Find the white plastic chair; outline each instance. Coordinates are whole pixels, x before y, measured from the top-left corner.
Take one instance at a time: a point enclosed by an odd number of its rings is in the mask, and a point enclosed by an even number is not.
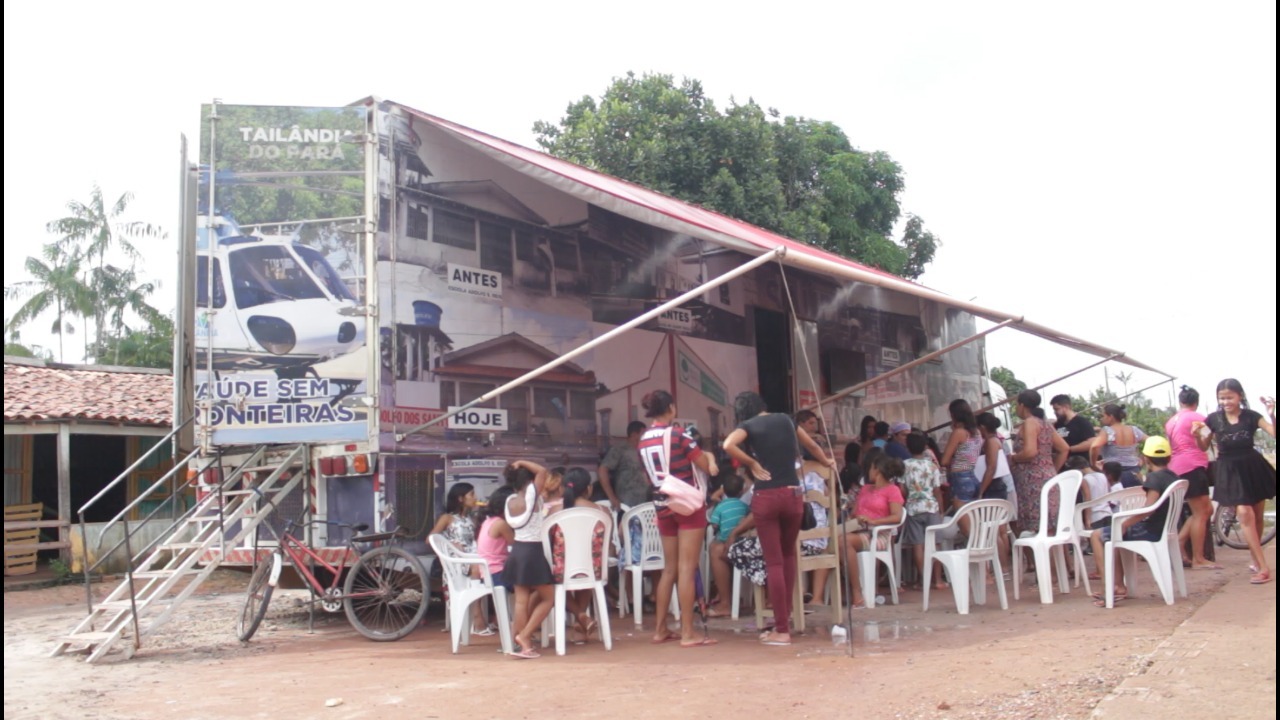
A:
[[[498,622],[498,631],[502,650],[508,654],[514,651],[506,589],[501,586],[495,586],[486,560],[480,556],[460,551],[442,535],[434,534],[429,537],[429,542],[440,564],[449,595],[446,613],[450,628],[453,654],[457,654],[461,645],[469,645],[472,632],[472,614],[470,610],[472,604],[487,597],[491,597]],[[482,575],[479,579],[470,577],[469,570],[472,566],[479,566]]]
[[[616,573],[621,566],[621,561],[623,557],[621,546],[621,533],[617,526],[617,514],[614,510],[610,501],[606,500],[596,501],[598,507],[609,516],[613,529],[612,553],[608,559],[608,567]],[[628,610],[626,595],[619,592],[617,600],[617,608],[620,618],[625,615]],[[623,510],[629,509],[627,505],[622,505]]]
[[[571,508],[553,514],[545,521],[542,533],[543,548],[549,564],[553,563],[551,534],[554,528],[559,528],[564,542],[564,569],[562,582],[555,584],[554,624],[557,655],[565,655],[566,649],[567,592],[587,590],[592,592],[594,613],[599,634],[607,651],[613,649],[605,585],[608,581],[607,549],[612,541],[613,523],[608,516],[593,508]],[[597,527],[603,525],[603,550],[598,558],[593,557],[593,537]],[[543,647],[549,645],[549,634],[543,631]]]
[[[1088,541],[1096,531],[1086,526],[1084,519],[1084,511],[1109,504],[1112,512],[1128,510],[1145,506],[1146,501],[1145,492],[1141,487],[1131,487],[1112,492],[1097,498],[1076,504],[1074,522],[1083,543]],[[1080,586],[1080,578],[1083,573],[1087,594],[1093,594],[1088,579],[1088,573],[1082,556],[1077,562],[1077,579],[1076,586]]]
[[[630,575],[632,590],[632,607],[635,627],[642,627],[643,603],[643,577],[645,572],[660,571],[666,567],[662,542],[657,526],[657,509],[653,503],[645,503],[632,508],[625,513],[620,524],[622,543],[620,558],[625,558],[625,562],[620,562],[618,593],[621,598],[625,593],[625,577]],[[633,549],[631,521],[634,517],[640,521],[641,531],[640,558],[630,558]],[[670,611],[675,619],[679,619],[678,593],[673,589]]]
[[[933,563],[936,559],[944,566],[949,577],[958,613],[969,614],[971,588],[975,603],[986,604],[986,572],[988,563],[992,566],[1002,609],[1008,610],[1008,603],[999,555],[997,540],[1001,527],[1010,522],[1013,510],[1011,503],[1005,500],[990,499],[973,501],[963,506],[944,524],[926,527],[923,576],[923,611],[928,610],[932,579]],[[949,550],[936,550],[938,536],[949,532],[961,519],[967,517],[969,530],[965,547]],[[971,567],[978,568],[977,578],[971,581]]]
[[[1077,570],[1082,567],[1082,549],[1080,543],[1080,527],[1076,521],[1075,501],[1084,478],[1079,470],[1067,470],[1048,481],[1042,488],[1040,499],[1040,521],[1038,530],[1034,535],[1026,534],[1014,541],[1012,555],[1014,600],[1019,599],[1023,570],[1023,549],[1031,549],[1033,556],[1041,604],[1053,604],[1052,572],[1051,563],[1056,567],[1060,592],[1069,593],[1070,584],[1065,557],[1067,545],[1073,547],[1075,554],[1073,561]],[[1056,518],[1050,518],[1051,495],[1056,489],[1060,499]],[[1085,572],[1086,592],[1092,592]]]
[[[1106,608],[1114,607],[1114,578],[1116,551],[1126,551],[1120,556],[1125,564],[1126,589],[1131,597],[1136,588],[1137,555],[1141,555],[1147,562],[1166,604],[1171,605],[1175,602],[1173,584],[1176,579],[1181,597],[1187,598],[1187,590],[1178,539],[1177,523],[1181,514],[1184,497],[1189,483],[1181,479],[1171,484],[1153,505],[1114,513],[1111,518],[1112,539],[1104,544],[1105,564],[1104,573]],[[1156,541],[1123,540],[1122,528],[1125,519],[1149,513],[1162,505],[1168,508],[1161,538]]]
[[[899,604],[898,581],[895,563],[899,551],[895,550],[895,539],[899,530],[905,522],[907,515],[904,509],[897,524],[871,526],[869,549],[858,552],[859,580],[866,608],[875,608],[877,563],[882,563],[886,566],[889,579],[892,604]],[[885,550],[878,549],[881,536],[887,536]]]

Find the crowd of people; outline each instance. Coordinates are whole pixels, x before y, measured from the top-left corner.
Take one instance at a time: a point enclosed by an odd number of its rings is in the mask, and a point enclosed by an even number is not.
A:
[[[506,468],[506,484],[489,497],[477,529],[475,488],[462,482],[452,486],[434,532],[486,560],[495,582],[514,590],[515,657],[537,658],[535,638],[552,607],[553,586],[563,574],[563,539],[553,531],[551,560],[544,553],[541,541],[544,519],[563,508],[584,507],[601,513],[592,554],[617,553],[619,567],[639,559],[639,523],[630,527],[633,547],[604,547],[604,528],[628,508],[654,502],[665,562],[642,609],[655,613],[653,641],[691,648],[716,644],[714,639],[694,631],[695,608],[710,617],[728,615],[733,570],[764,588],[774,621],[758,638],[763,645],[789,646],[794,598],[817,605],[827,602],[829,566],[799,577],[799,556],[838,552],[831,539],[842,542],[848,578],[859,578],[859,551],[887,548],[895,533],[873,531],[878,525],[896,528],[903,546],[910,547],[917,578],[924,576],[925,531],[975,499],[1007,499],[1015,509],[1014,521],[1000,535],[1000,553],[1008,559],[1012,536],[1040,528],[1043,488],[1063,470],[1079,470],[1085,478],[1077,498],[1048,497],[1044,509],[1054,517],[1060,503],[1089,501],[1128,487],[1143,487],[1150,512],[1128,519],[1122,529],[1127,540],[1159,537],[1168,509],[1156,503],[1175,481],[1186,479],[1186,518],[1180,530],[1186,568],[1222,569],[1204,554],[1212,485],[1218,502],[1235,506],[1251,551],[1251,583],[1269,583],[1272,575],[1260,545],[1266,501],[1275,497],[1276,471],[1253,447],[1259,429],[1275,437],[1274,400],[1264,397],[1266,416],[1249,408],[1241,383],[1228,378],[1217,386],[1217,410],[1207,416],[1199,414],[1200,394],[1185,385],[1179,393],[1179,411],[1167,420],[1164,436],[1147,436],[1117,403],[1103,406],[1098,428],[1062,394],[1050,399],[1051,421],[1036,390],[1019,392],[1013,406],[1019,422],[1006,439],[1000,419],[958,398],[949,404],[950,432],[943,447],[911,424],[864,417],[858,438],[845,446],[841,464],[827,442],[819,415],[807,410],[793,416],[770,412],[758,394],[744,391],[735,400],[736,426],[719,448],[702,447],[694,429],[678,427],[675,400],[663,389],[648,393],[642,402],[648,422],[631,422],[625,441],[604,453],[594,483],[585,468],[548,468],[524,459]],[[1113,507],[1103,503],[1084,513],[1096,559],[1110,536]],[[558,631],[590,636],[595,629],[586,592],[568,596],[571,625]],[[698,565],[711,527],[710,578],[701,578]],[[857,581],[849,583],[853,608],[866,606],[863,589]],[[678,629],[668,626],[673,592],[680,611]],[[477,615],[476,632],[489,635],[495,628]],[[835,527],[835,534],[809,533],[798,543],[801,531]],[[806,503],[808,491],[835,500]],[[1116,597],[1124,598],[1123,575],[1117,577]],[[937,588],[946,587],[941,573],[935,574]],[[808,581],[808,588],[797,594],[796,583]]]

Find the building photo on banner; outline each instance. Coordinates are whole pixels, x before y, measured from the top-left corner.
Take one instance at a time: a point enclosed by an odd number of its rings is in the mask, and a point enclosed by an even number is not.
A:
[[[380,448],[386,461],[403,470],[444,469],[448,479],[432,493],[439,503],[447,486],[463,480],[474,485],[481,500],[498,483],[505,463],[522,458],[594,472],[604,451],[623,437],[627,423],[644,417],[640,402],[646,393],[664,388],[676,398],[681,423],[695,428],[707,447],[716,448],[734,426],[733,399],[740,391],[760,391],[776,411],[794,411],[976,332],[973,315],[868,285],[847,285],[807,272],[768,264],[719,286],[531,380],[420,431],[419,427],[465,407],[497,388],[747,262],[752,256],[693,235],[650,224],[554,188],[472,149],[421,113],[385,101],[377,106],[379,132],[377,273],[380,313]],[[983,402],[981,348],[972,346],[822,406],[832,440],[852,439],[862,414],[899,418],[924,427],[936,419],[934,411],[956,397]]]

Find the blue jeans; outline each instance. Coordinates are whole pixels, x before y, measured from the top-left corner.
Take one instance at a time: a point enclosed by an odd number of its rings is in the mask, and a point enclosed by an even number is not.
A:
[[[948,482],[951,488],[953,499],[965,503],[979,499],[980,480],[973,471],[952,472],[948,476]]]

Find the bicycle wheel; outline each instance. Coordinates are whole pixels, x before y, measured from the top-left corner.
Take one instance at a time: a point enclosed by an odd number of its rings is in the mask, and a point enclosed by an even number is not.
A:
[[[429,598],[426,572],[417,557],[399,547],[380,547],[363,554],[350,570],[344,585],[344,609],[352,625],[364,636],[375,641],[397,640],[407,635],[417,627],[426,611]]]
[[[252,638],[265,616],[274,588],[269,582],[275,563],[280,560],[277,553],[272,555],[258,564],[250,578],[245,605],[237,623],[237,633],[240,640],[245,643]]]

